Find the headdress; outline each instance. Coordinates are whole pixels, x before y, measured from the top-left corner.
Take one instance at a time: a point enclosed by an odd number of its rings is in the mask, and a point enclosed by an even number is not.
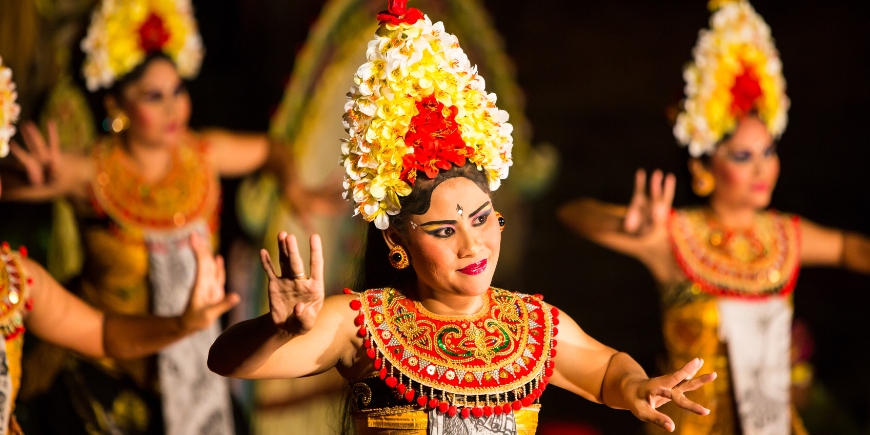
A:
[[[484,80],[471,65],[455,36],[446,32],[442,23],[433,23],[420,10],[405,8],[406,0],[392,0],[388,10],[377,15],[380,25],[373,40],[368,43],[367,61],[358,69],[345,107],[344,124],[350,136],[342,145],[340,162],[345,168],[345,198],[356,202],[355,214],[362,214],[367,221],[374,221],[378,229],[389,228],[388,216],[399,214],[400,208],[399,197],[409,195],[420,170],[432,179],[442,170],[472,162],[486,173],[491,190],[495,190],[506,177],[511,163],[512,127],[508,122],[508,113],[496,108],[496,94],[486,94]]]
[[[710,29],[701,30],[697,44],[693,50],[693,60],[685,69],[683,74],[686,81],[683,111],[677,117],[674,134],[681,145],[688,146],[690,154],[695,157],[712,153],[719,141],[735,129],[740,118],[750,113],[756,112],[773,137],[778,138],[785,130],[790,102],[785,93],[785,81],[782,74],[782,65],[768,26],[746,0],[710,2],[711,8],[719,8],[710,18]]]
[[[174,61],[181,77],[192,78],[198,73],[203,55],[203,48],[190,0],[103,0],[93,14],[87,35],[80,45],[86,56],[83,71],[89,91],[111,87],[116,80],[136,68],[150,53],[163,52]]]
[[[17,97],[16,86],[12,79],[12,72],[10,68],[3,65],[1,57],[0,59],[0,158],[5,157],[9,151],[9,142],[16,132],[15,124],[18,120],[20,113],[20,107],[16,102]]]

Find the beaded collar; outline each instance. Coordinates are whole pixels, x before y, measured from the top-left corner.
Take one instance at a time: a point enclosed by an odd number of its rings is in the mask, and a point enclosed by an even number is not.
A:
[[[153,183],[144,182],[137,174],[135,168],[118,143],[111,143],[112,137],[96,147],[94,152],[97,175],[91,186],[95,208],[123,226],[127,230],[143,230],[170,231],[184,226],[200,219],[210,220],[216,212],[219,204],[220,189],[217,177],[205,158],[205,151],[201,144],[193,143],[197,140],[192,136],[173,150],[170,172],[160,181]]]
[[[387,385],[409,402],[453,416],[458,413],[463,417],[508,413],[526,407],[539,398],[553,373],[558,317],[558,310],[542,302],[540,296],[532,296],[491,288],[486,292],[484,305],[477,314],[466,316],[440,316],[426,310],[419,302],[409,299],[396,289],[384,288],[358,293],[359,299],[352,301],[351,307],[361,313],[355,320],[360,336],[364,337],[368,356],[374,360],[374,367]]]
[[[673,251],[677,262],[689,279],[698,285],[699,289],[716,296],[729,296],[747,298],[759,298],[774,295],[786,295],[794,289],[800,266],[800,241],[799,220],[798,216],[782,215],[773,211],[758,213],[752,228],[740,231],[724,229],[717,221],[711,212],[698,208],[672,212],[669,228]]]
[[[12,340],[24,333],[23,312],[32,310],[32,300],[29,296],[28,286],[32,283],[32,278],[26,276],[21,266],[19,256],[26,259],[27,253],[26,247],[21,246],[18,256],[11,250],[8,243],[4,242],[0,245],[0,287],[0,331],[6,340]]]

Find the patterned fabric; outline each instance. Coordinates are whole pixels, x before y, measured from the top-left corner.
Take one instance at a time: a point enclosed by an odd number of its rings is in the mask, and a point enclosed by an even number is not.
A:
[[[775,212],[762,212],[757,214],[753,226],[745,230],[732,230],[723,228],[716,220],[712,213],[705,208],[673,211],[670,222],[670,234],[674,255],[685,274],[703,290],[714,295],[754,298],[759,298],[777,294],[787,294],[793,290],[798,275],[800,259],[799,220],[797,216],[781,215]]]
[[[20,262],[20,256],[26,255],[26,250],[22,249],[21,255],[12,251],[7,243],[3,243],[0,247],[0,329],[4,337],[4,344],[0,349],[0,435],[17,433],[17,426],[12,415],[14,408],[14,403],[20,387],[23,338],[24,329],[23,322],[23,314],[32,308],[32,301],[29,297],[28,285],[30,281],[23,269]]]

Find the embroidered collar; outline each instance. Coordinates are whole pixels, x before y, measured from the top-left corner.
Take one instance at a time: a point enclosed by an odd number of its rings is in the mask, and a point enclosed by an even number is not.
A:
[[[553,372],[551,357],[555,355],[558,310],[542,302],[540,298],[491,288],[486,293],[483,306],[478,313],[467,316],[440,316],[426,310],[419,302],[409,299],[396,289],[386,288],[363,292],[350,305],[360,313],[356,320],[360,335],[364,337],[368,356],[372,358],[381,379],[409,402],[416,402],[419,406],[433,408],[452,416],[460,413],[463,417],[499,414],[528,406],[540,396]]]
[[[674,254],[678,263],[688,278],[700,286],[701,290],[714,295],[753,298],[789,294],[793,289],[799,272],[800,262],[800,244],[799,221],[797,216],[785,216],[773,211],[757,213],[753,228],[740,231],[724,229],[710,212],[699,208],[672,212],[669,229]]]
[[[203,147],[192,142],[196,139],[191,137],[173,151],[170,171],[162,180],[154,183],[145,182],[138,176],[133,165],[117,143],[110,143],[111,138],[96,147],[94,152],[97,176],[91,186],[96,208],[129,230],[139,229],[144,230],[170,231],[181,228],[200,219],[209,220],[218,208],[220,189],[218,179],[205,159]]]
[[[33,302],[29,295],[28,287],[32,282],[32,278],[25,275],[21,266],[19,257],[27,257],[27,249],[21,246],[17,255],[11,250],[8,243],[4,242],[0,245],[0,281],[0,331],[6,340],[12,340],[20,336],[25,330],[23,323],[23,312],[31,310]]]

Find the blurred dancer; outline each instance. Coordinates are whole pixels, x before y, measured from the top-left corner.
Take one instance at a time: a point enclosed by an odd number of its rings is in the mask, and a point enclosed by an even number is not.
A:
[[[284,147],[262,135],[212,130],[198,133],[188,130],[191,102],[183,81],[195,76],[200,66],[203,50],[189,0],[105,0],[98,5],[81,46],[86,55],[83,71],[90,92],[103,92],[107,114],[103,127],[115,133],[96,143],[90,156],[61,153],[55,127],[49,126],[47,141],[32,124],[24,126],[23,133],[29,151],[13,144],[12,151],[25,168],[29,183],[8,183],[7,199],[23,201],[43,201],[62,196],[69,198],[75,207],[85,251],[85,263],[81,283],[84,299],[109,313],[172,315],[182,311],[195,274],[194,254],[187,241],[192,233],[198,234],[213,247],[216,241],[220,199],[219,176],[235,177],[265,169],[277,175],[285,198],[301,214],[333,208],[334,201],[325,202],[296,183],[292,164]],[[160,353],[157,359],[126,361],[104,359],[78,363],[65,387],[71,397],[82,397],[84,383],[106,387],[85,398],[93,406],[76,410],[81,427],[103,427],[103,415],[128,414],[119,420],[133,422],[123,433],[139,433],[144,422],[161,416],[169,435],[196,433],[229,434],[234,432],[227,381],[209,373],[204,363],[208,347],[220,331],[217,324]],[[131,381],[141,390],[131,398],[130,389],[119,387]],[[156,394],[161,406],[148,406]],[[67,427],[74,425],[59,418],[57,424]]]
[[[697,355],[714,364],[714,369],[726,378],[701,388],[692,399],[712,410],[712,418],[701,419],[675,408],[667,411],[682,434],[802,434],[802,425],[790,402],[790,351],[793,304],[791,298],[800,266],[835,266],[870,274],[870,240],[863,236],[820,226],[797,216],[767,210],[781,168],[775,143],[786,128],[788,104],[779,56],[767,25],[747,1],[722,2],[711,18],[709,30],[701,31],[692,63],[684,70],[686,99],[674,130],[679,143],[688,147],[693,192],[708,199],[706,206],[672,210],[676,177],[655,171],[648,182],[644,170],[637,171],[634,196],[627,208],[583,198],[563,206],[560,218],[575,231],[606,247],[636,258],[649,268],[662,291],[664,335],[671,368],[679,367]]]
[[[192,234],[189,241],[195,254],[195,277],[192,290],[184,295],[185,303],[178,315],[161,317],[145,315],[105,314],[88,305],[64,289],[38,264],[27,258],[27,250],[23,247],[14,252],[5,241],[0,247],[0,330],[5,340],[0,349],[0,361],[3,368],[0,375],[0,434],[21,434],[14,417],[15,401],[20,386],[23,343],[25,326],[38,337],[48,342],[94,358],[106,357],[124,359],[139,358],[156,353],[185,337],[211,327],[222,314],[238,303],[238,296],[232,295],[224,296],[224,271],[222,258],[213,259],[208,246],[198,235]],[[0,58],[0,158],[6,155],[10,137],[14,135],[19,110],[10,70],[3,66]],[[105,416],[106,433],[118,433],[118,422],[111,416]]]

